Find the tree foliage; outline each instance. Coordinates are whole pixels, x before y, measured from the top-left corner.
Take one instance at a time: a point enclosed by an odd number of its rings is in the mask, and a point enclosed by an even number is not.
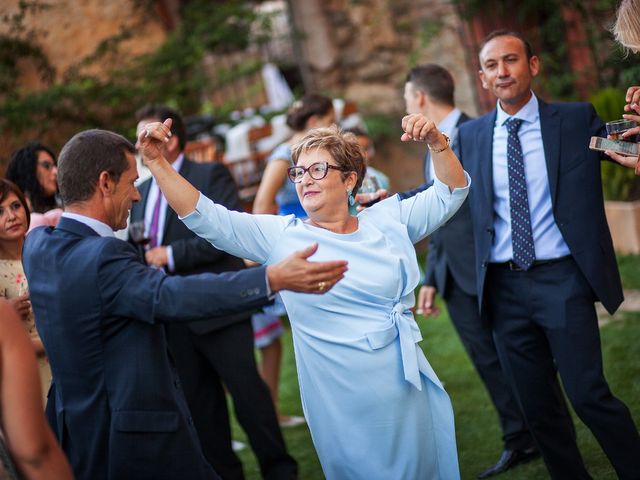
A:
[[[203,67],[203,60],[207,54],[226,53],[245,49],[250,41],[251,27],[256,18],[251,2],[228,0],[213,2],[206,0],[182,0],[179,5],[179,23],[155,52],[130,58],[119,49],[142,24],[138,21],[101,42],[91,54],[81,59],[62,75],[57,75],[40,45],[46,33],[27,29],[25,20],[28,15],[42,15],[50,6],[42,0],[20,1],[18,13],[4,16],[1,20],[7,27],[7,34],[0,35],[0,130],[13,139],[12,149],[32,137],[46,138],[54,146],[59,147],[71,133],[87,128],[106,128],[131,136],[133,132],[133,115],[136,109],[147,102],[164,102],[177,108],[187,115],[201,112],[202,100],[210,81]],[[35,65],[45,88],[34,92],[23,91],[18,81],[25,61]],[[134,11],[142,19],[154,11],[155,2],[151,0],[131,0]],[[52,136],[46,132],[60,132]],[[228,80],[233,80],[233,75],[227,75]]]

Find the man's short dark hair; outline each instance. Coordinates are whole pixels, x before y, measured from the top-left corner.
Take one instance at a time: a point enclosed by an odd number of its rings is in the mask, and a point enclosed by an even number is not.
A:
[[[106,170],[114,181],[118,182],[123,172],[129,168],[126,153],[135,154],[135,146],[122,136],[110,131],[94,129],[78,133],[65,144],[58,158],[58,181],[61,197],[64,204],[68,205],[88,200],[94,194],[100,173]]]
[[[162,122],[168,118],[172,118],[171,134],[177,136],[179,143],[179,148],[181,152],[183,151],[187,140],[187,134],[184,122],[180,114],[175,110],[165,105],[159,104],[149,104],[144,106],[136,112],[136,121],[139,122],[146,119],[155,119]]]
[[[415,90],[423,90],[427,94],[437,103],[454,106],[454,96],[455,86],[453,78],[448,70],[441,66],[436,64],[426,64],[417,66],[411,69],[407,75],[405,82],[411,82]]]
[[[514,37],[520,40],[523,44],[525,52],[527,56],[527,60],[529,60],[534,56],[532,47],[530,43],[527,39],[522,33],[515,31],[510,31],[506,29],[502,29],[498,30],[495,30],[488,34],[483,40],[480,46],[479,53],[481,52],[487,43],[497,37],[505,36],[509,36]]]

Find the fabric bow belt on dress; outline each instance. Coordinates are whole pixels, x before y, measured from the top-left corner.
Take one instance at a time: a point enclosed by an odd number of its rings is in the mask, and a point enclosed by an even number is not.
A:
[[[422,336],[418,326],[413,317],[409,309],[401,303],[395,304],[390,316],[392,323],[389,327],[382,330],[367,333],[366,335],[372,349],[376,350],[390,345],[399,335],[402,362],[405,380],[412,384],[417,390],[422,390],[422,384],[420,376],[420,371],[429,377],[430,373],[424,362],[420,361],[419,353],[419,348],[416,344],[422,340]]]

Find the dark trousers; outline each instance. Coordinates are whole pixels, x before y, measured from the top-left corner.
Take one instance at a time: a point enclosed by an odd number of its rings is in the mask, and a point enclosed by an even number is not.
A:
[[[477,295],[470,295],[462,290],[451,276],[448,276],[445,300],[453,324],[456,329],[462,343],[488,392],[491,399],[497,411],[503,435],[504,448],[514,450],[530,448],[535,444],[527,428],[525,421],[516,401],[510,385],[501,367],[491,331],[481,320],[478,309]]]
[[[528,271],[512,271],[505,267],[489,264],[486,282],[486,304],[492,325],[499,356],[506,374],[512,383],[531,432],[539,447],[551,477],[558,480],[591,478],[587,472],[576,443],[572,420],[563,397],[557,377],[559,373],[567,396],[576,413],[592,432],[621,479],[640,479],[640,436],[626,406],[611,393],[603,373],[600,339],[592,289],[572,258],[555,263],[535,266]]]
[[[232,480],[244,478],[241,462],[232,449],[230,424],[224,385],[231,395],[238,420],[247,435],[252,448],[257,458],[263,479],[293,479],[297,477],[297,463],[287,452],[279,426],[274,406],[268,388],[258,373],[254,352],[253,331],[249,320],[228,326],[204,335],[196,335],[184,325],[167,324],[167,338],[203,450],[207,459],[222,478]]]

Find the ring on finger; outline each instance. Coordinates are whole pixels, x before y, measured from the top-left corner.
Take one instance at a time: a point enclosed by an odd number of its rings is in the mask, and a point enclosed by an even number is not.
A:
[[[324,291],[326,287],[326,283],[325,281],[321,281],[319,282],[318,283],[318,291],[322,292],[323,291]]]

